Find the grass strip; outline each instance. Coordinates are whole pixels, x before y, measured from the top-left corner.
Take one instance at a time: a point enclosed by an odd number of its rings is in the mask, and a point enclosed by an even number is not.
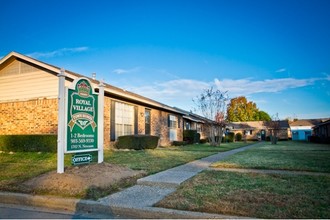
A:
[[[266,142],[258,146],[231,156],[219,162],[213,164],[212,167],[223,168],[241,168],[264,169],[289,170],[321,172],[330,172],[330,165],[329,161],[330,157],[330,146],[328,145],[317,144],[305,142],[295,142],[288,141],[284,142],[280,142],[276,146]]]
[[[145,170],[149,175],[155,173],[177,166],[187,163],[191,161],[206,157],[219,152],[222,152],[238,148],[244,146],[249,145],[246,143],[225,143],[218,147],[214,147],[207,144],[200,144],[190,145],[179,147],[175,147],[161,148],[153,150],[135,151],[105,151],[105,155],[104,157],[106,162],[113,163],[125,166],[135,170]]]
[[[179,187],[177,191],[158,203],[156,206],[160,207],[183,210],[213,213],[260,218],[330,218],[330,177],[320,176],[310,176],[272,175],[249,173],[237,173],[220,171],[205,171],[189,180]]]

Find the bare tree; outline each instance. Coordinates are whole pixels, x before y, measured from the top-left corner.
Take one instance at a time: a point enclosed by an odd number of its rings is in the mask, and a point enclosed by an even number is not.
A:
[[[269,128],[271,141],[272,144],[277,144],[278,136],[278,134],[281,128],[280,121],[279,116],[278,118],[278,113],[274,115],[273,115],[271,119],[272,120],[267,123]]]
[[[197,107],[198,112],[200,112],[205,118],[205,127],[207,131],[209,142],[212,146],[220,146],[222,138],[226,123],[225,122],[225,117],[226,109],[228,98],[227,92],[222,92],[219,90],[214,90],[212,86],[211,88],[205,90],[198,96],[193,100]]]

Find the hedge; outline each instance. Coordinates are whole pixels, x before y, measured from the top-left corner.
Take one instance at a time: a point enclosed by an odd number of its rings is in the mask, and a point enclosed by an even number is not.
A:
[[[200,141],[200,134],[195,130],[184,130],[183,135],[183,140],[186,141],[190,144],[199,143]]]
[[[204,144],[208,142],[208,139],[207,139],[203,138],[205,139],[200,139],[200,143],[203,144]]]
[[[118,137],[118,140],[116,144],[116,148],[121,149],[133,149],[137,150],[148,149],[155,149],[158,145],[159,138],[158,136],[144,135],[125,135],[127,136],[122,136]]]
[[[230,142],[234,142],[234,136],[235,136],[234,132],[228,132],[224,138],[223,137],[223,142],[227,142],[226,143]]]
[[[172,144],[174,146],[183,146],[188,144],[188,142],[186,141],[173,141]]]
[[[56,152],[57,150],[57,135],[0,135],[0,150],[4,151],[25,152]]]
[[[242,141],[242,133],[239,133],[235,134],[235,140],[238,141]]]

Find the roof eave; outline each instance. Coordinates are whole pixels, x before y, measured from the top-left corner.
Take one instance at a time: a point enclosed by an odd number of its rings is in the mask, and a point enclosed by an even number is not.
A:
[[[106,84],[105,89],[105,91],[111,94],[113,94],[119,97],[122,97],[126,99],[135,100],[141,103],[144,103],[151,106],[182,115],[184,114],[183,112],[171,107],[161,103],[142,96],[136,94],[132,95],[128,92],[119,88]],[[23,60],[24,61],[40,67],[47,70],[52,72],[56,75],[60,73],[61,68],[45,63],[30,57],[13,51],[14,52],[11,52],[5,56],[0,60],[0,66],[6,62],[11,59]],[[65,74],[67,79],[75,80],[78,77],[84,77],[90,80],[95,88],[99,86],[100,82],[92,79],[83,75],[71,72],[72,71],[65,70]]]

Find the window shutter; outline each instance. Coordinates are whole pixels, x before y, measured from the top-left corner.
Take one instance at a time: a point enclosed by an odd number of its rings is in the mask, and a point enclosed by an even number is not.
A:
[[[134,106],[134,134],[137,135],[138,133],[138,107],[136,106]]]
[[[169,128],[171,123],[170,122],[170,113],[168,116],[168,126]]]
[[[111,106],[110,113],[111,111],[110,126],[110,139],[111,141],[115,141],[116,140],[115,133],[115,101],[112,100],[111,102]]]

